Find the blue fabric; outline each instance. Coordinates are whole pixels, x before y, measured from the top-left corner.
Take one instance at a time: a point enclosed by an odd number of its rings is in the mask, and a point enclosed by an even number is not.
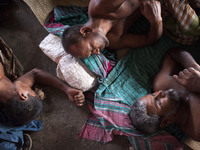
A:
[[[41,130],[42,126],[42,121],[37,121],[35,120],[25,125],[21,126],[14,127],[8,126],[6,126],[2,124],[0,124],[0,150],[17,150],[21,148],[24,143],[23,135],[23,131],[37,131]]]

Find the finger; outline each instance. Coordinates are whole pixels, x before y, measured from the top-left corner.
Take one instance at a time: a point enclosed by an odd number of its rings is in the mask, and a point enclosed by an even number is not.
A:
[[[85,99],[80,99],[79,102],[81,103],[85,102]]]
[[[194,73],[197,71],[192,67],[189,67],[188,70],[189,72]]]
[[[185,75],[183,71],[180,71],[179,74],[179,78],[185,78]]]
[[[81,98],[83,95],[81,94],[77,95],[75,95],[74,98],[77,99]]]
[[[83,106],[84,103],[78,103],[77,106]]]
[[[177,75],[173,75],[173,77],[178,83],[182,84],[182,79]]]
[[[77,100],[84,99],[84,95],[80,95],[82,96],[75,96],[74,99]]]
[[[192,74],[192,73],[187,70],[189,69],[184,69],[183,71],[185,78],[185,79],[189,79]]]
[[[189,74],[190,73],[188,69],[185,69],[183,70],[184,74]]]
[[[174,79],[180,84],[184,86],[185,86],[186,82],[185,83],[186,80],[182,78],[177,75],[173,75]]]
[[[85,98],[83,98],[75,100],[77,104],[78,103],[81,103],[85,102]]]
[[[85,101],[85,97],[84,96],[74,99],[76,102],[84,102]]]

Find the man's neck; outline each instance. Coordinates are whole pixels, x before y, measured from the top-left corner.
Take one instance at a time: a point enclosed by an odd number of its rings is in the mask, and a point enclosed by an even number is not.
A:
[[[107,34],[111,29],[113,25],[114,21],[106,19],[90,18],[87,23],[86,23],[83,25],[91,28],[94,30],[97,30],[101,32],[106,35],[107,35]]]
[[[184,128],[184,125],[187,123],[190,112],[189,111],[189,107],[187,103],[188,102],[182,101],[179,106],[176,113],[176,117],[175,122],[180,128]]]
[[[14,86],[12,82],[6,77],[4,77],[4,78],[0,80],[0,102],[2,103],[6,103],[7,99],[11,97],[16,94],[16,91]]]

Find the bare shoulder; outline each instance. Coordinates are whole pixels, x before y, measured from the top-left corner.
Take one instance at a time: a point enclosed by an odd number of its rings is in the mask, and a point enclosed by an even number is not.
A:
[[[139,7],[140,3],[140,1],[138,0],[91,0],[89,4],[89,11],[88,9],[89,16],[94,17],[100,17],[110,19],[117,19],[124,18],[130,15]]]
[[[4,78],[5,77],[4,70],[2,63],[0,61],[0,79]]]

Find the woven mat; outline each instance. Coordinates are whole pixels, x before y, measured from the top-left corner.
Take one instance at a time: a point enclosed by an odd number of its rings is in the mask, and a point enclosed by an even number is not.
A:
[[[84,6],[88,6],[88,4],[89,0],[70,0],[72,1],[66,0],[23,0],[30,8],[33,12],[41,24],[43,25],[48,17],[48,16],[53,9],[54,8],[59,5],[60,6],[67,6],[71,5]]]

